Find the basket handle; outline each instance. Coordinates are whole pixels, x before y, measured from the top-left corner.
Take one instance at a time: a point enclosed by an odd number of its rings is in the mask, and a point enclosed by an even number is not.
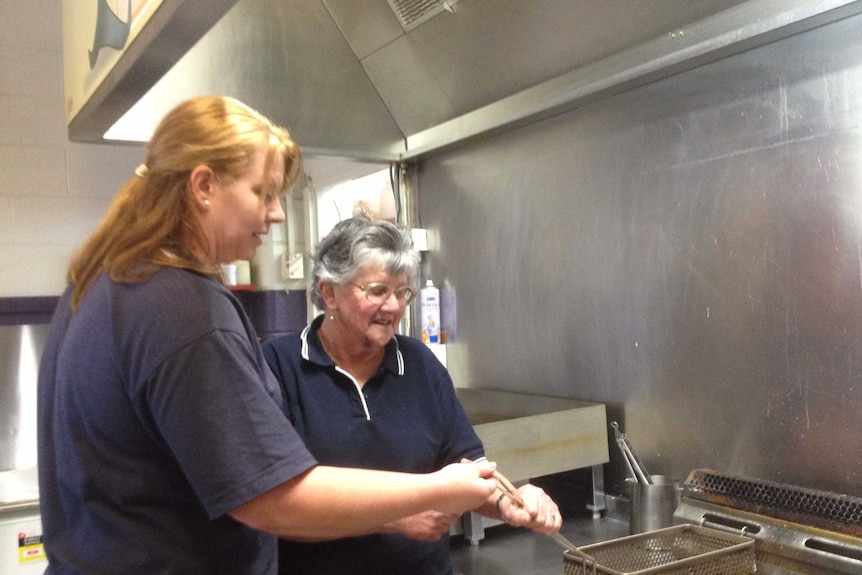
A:
[[[565,549],[569,553],[579,558],[582,562],[584,566],[584,572],[586,575],[588,564],[592,564],[592,571],[593,575],[596,575],[597,571],[597,564],[596,560],[584,552],[561,534],[558,532],[551,535],[551,537]]]
[[[750,536],[760,532],[761,528],[758,524],[745,521],[734,518],[730,518],[714,513],[704,513],[701,517],[699,524],[702,527],[709,527],[737,535]]]
[[[587,555],[578,549],[567,549],[566,552],[580,560],[583,566],[583,572],[585,575],[588,573],[587,569],[591,566],[592,575],[597,575],[597,562],[591,556]]]

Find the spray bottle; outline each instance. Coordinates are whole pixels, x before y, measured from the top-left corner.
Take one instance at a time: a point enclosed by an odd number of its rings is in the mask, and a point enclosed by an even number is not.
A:
[[[429,279],[420,291],[421,340],[425,343],[440,343],[440,296],[438,288],[434,286],[433,281]]]

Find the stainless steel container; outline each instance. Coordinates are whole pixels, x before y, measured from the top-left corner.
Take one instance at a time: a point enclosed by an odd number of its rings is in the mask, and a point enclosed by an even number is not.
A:
[[[626,480],[630,490],[630,534],[638,534],[672,526],[674,512],[681,501],[681,491],[679,479],[662,475],[649,475],[651,483],[647,484],[631,478]]]

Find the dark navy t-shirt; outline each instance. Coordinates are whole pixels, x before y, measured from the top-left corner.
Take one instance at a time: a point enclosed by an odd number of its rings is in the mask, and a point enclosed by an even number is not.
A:
[[[58,304],[44,352],[39,377],[39,463],[41,507],[46,551],[50,562],[48,573],[129,574],[274,574],[277,538],[236,522],[226,513],[317,464],[281,412],[281,392],[262,356],[253,328],[233,295],[214,280],[182,269],[164,268],[144,282],[123,285],[100,275],[88,291],[77,312],[71,313],[69,289]]]
[[[283,387],[285,413],[311,452],[321,464],[418,473],[432,472],[463,458],[478,459],[484,455],[482,444],[458,401],[448,372],[427,347],[416,339],[398,335],[389,342],[381,369],[360,389],[349,375],[335,366],[321,346],[317,333],[321,320],[321,315],[301,333],[268,340],[262,344],[265,358]],[[435,575],[450,573],[452,569],[447,535],[438,542],[421,542],[393,532],[310,544],[281,541],[279,550],[281,574],[382,575],[390,574]]]

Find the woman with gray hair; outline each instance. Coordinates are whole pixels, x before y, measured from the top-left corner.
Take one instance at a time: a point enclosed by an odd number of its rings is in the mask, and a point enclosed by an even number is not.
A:
[[[315,458],[327,465],[418,473],[428,473],[454,462],[484,459],[484,449],[457,399],[449,373],[428,348],[417,339],[397,334],[399,325],[417,290],[419,257],[408,231],[387,222],[353,218],[338,223],[319,245],[314,254],[312,300],[324,312],[300,333],[264,341],[264,356],[283,387],[285,413]],[[382,574],[440,575],[453,572],[448,545],[449,526],[461,515],[430,508],[424,512],[385,522],[353,537],[323,541],[281,540],[279,551],[280,573],[341,575]],[[517,490],[526,505],[521,508],[510,499],[494,493],[475,511],[547,534],[558,532],[561,522],[557,505],[538,487],[526,485]]]

